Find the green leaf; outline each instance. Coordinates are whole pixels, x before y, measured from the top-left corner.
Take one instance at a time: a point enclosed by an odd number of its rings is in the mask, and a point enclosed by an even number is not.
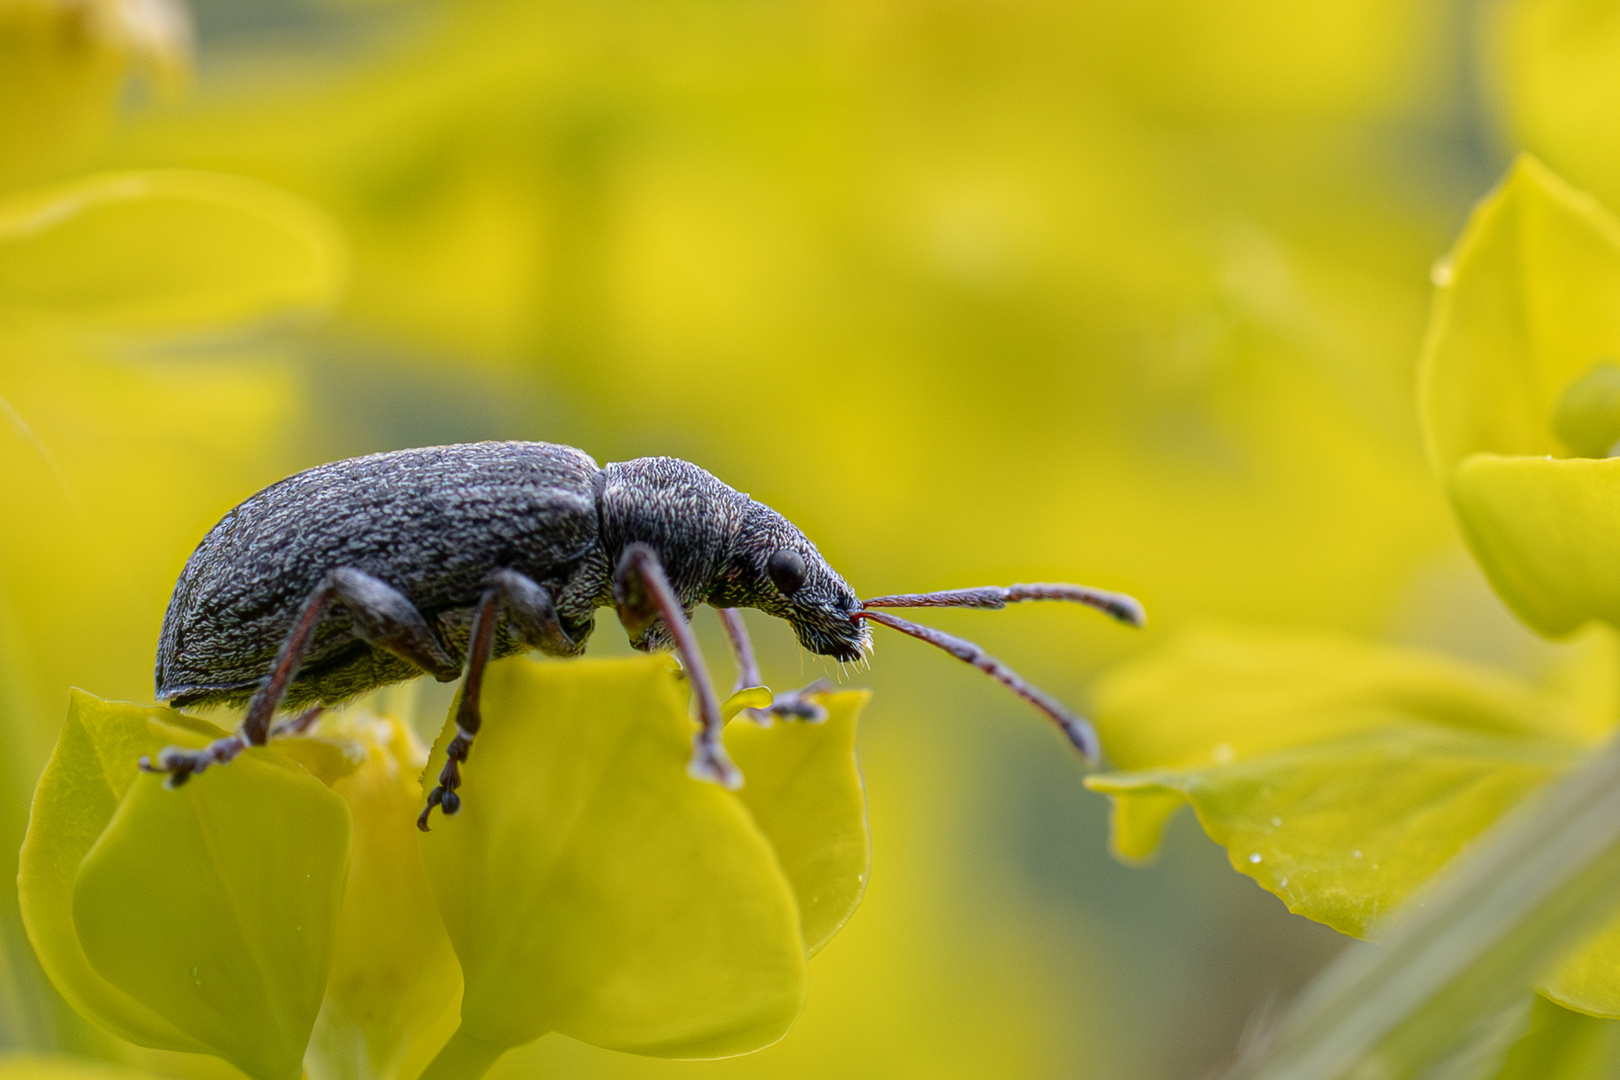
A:
[[[335,300],[343,280],[343,246],[335,229],[314,207],[265,183],[240,177],[192,171],[112,172],[0,200],[0,310],[36,312],[77,322],[130,330],[186,333],[293,312],[324,309]]]
[[[1359,937],[1419,888],[1508,808],[1573,762],[1579,747],[1559,741],[1469,735],[1413,722],[1287,750],[1227,766],[1177,772],[1112,774],[1089,779],[1089,786],[1123,803],[1175,795],[1189,802],[1209,836],[1227,849],[1231,865],[1283,900],[1292,911]]]
[[[1520,160],[1499,190],[1478,206],[1441,277],[1422,363],[1421,407],[1431,449],[1470,546],[1496,589],[1521,617],[1544,634],[1565,635],[1590,618],[1620,621],[1620,566],[1606,556],[1620,543],[1620,518],[1601,509],[1620,500],[1620,469],[1606,462],[1553,460],[1583,453],[1607,453],[1605,437],[1620,421],[1601,374],[1620,357],[1620,226],[1602,206],[1526,156]]]
[[[1614,913],[1614,896],[1620,885],[1620,740],[1612,740],[1569,773],[1517,806],[1376,931],[1377,949],[1348,948],[1304,992],[1270,1035],[1261,1040],[1234,1073],[1248,1080],[1359,1080],[1366,1077],[1475,1076],[1502,1056],[1522,1027],[1531,983]]]
[[[22,854],[19,890],[29,938],[54,984],[84,1016],[115,1034],[146,1046],[218,1054],[261,1080],[296,1078],[326,981],[331,938],[347,864],[349,817],[343,801],[276,749],[252,749],[228,767],[211,771],[170,792],[157,777],[138,773],[137,759],[171,744],[198,746],[221,733],[212,726],[170,710],[109,703],[75,692],[67,724],[38,788]]]
[[[870,839],[867,831],[864,792],[854,753],[857,718],[871,695],[867,691],[848,691],[819,697],[829,715],[822,723],[778,723],[767,729],[745,722],[729,724],[725,734],[727,749],[747,779],[739,797],[771,844],[797,898],[806,952],[812,956],[828,943],[858,907],[870,869]]]
[[[1120,669],[1097,687],[1097,722],[1110,753],[1136,769],[1090,777],[1086,784],[1114,800],[1114,848],[1125,858],[1150,856],[1171,813],[1183,802],[1191,805],[1206,833],[1226,848],[1231,864],[1300,913],[1349,934],[1362,935],[1412,895],[1524,796],[1569,770],[1594,741],[1612,729],[1616,715],[1614,637],[1593,633],[1550,685],[1536,688],[1448,658],[1326,635],[1203,631]],[[1589,1012],[1620,1016],[1620,926],[1589,943],[1544,984],[1554,999]]]
[[[492,665],[484,687],[482,728],[464,772],[463,808],[455,818],[438,818],[422,841],[423,863],[466,979],[459,1032],[425,1077],[463,1076],[482,1071],[503,1051],[554,1030],[599,1046],[661,1056],[710,1057],[748,1052],[781,1038],[799,1012],[805,991],[805,953],[793,891],[768,841],[736,796],[685,776],[691,729],[682,686],[665,656],[561,663],[514,658]],[[454,725],[448,722],[427,768],[436,775]]]

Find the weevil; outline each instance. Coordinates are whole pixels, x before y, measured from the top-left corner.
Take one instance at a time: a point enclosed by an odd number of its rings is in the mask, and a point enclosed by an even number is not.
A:
[[[723,749],[721,710],[689,623],[697,604],[717,607],[738,662],[740,688],[761,683],[739,608],[752,607],[789,622],[805,649],[844,662],[859,660],[870,645],[869,623],[879,623],[933,644],[988,673],[1045,713],[1089,760],[1099,752],[1091,725],[970,642],[899,618],[881,609],[912,607],[1000,608],[1011,602],[1052,599],[1086,603],[1129,625],[1143,625],[1142,607],[1128,595],[1072,585],[1042,584],[875,597],[862,601],[802,532],[780,514],[683,459],[650,457],[600,466],[580,449],[539,442],[484,442],[387,452],[318,466],[273,484],[235,507],[207,533],[182,570],[162,624],[155,668],[156,697],[173,705],[247,705],[238,733],[198,750],[170,747],[139,762],[146,771],[167,773],[170,787],[277,735],[302,731],[326,708],[380,687],[428,674],[443,682],[463,679],[455,736],[417,824],[425,830],[434,806],[451,816],[461,808],[461,770],[481,726],[480,691],[489,660],[529,649],[562,658],[583,654],[599,608],[614,608],[635,649],[675,649],[691,686],[698,723],[689,773],[734,790],[743,780]],[[820,682],[774,700],[775,715],[813,720],[825,715],[814,699]],[[293,718],[271,724],[284,708]]]

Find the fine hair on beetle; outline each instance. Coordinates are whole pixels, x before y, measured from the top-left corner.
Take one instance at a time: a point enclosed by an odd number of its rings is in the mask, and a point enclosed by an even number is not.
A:
[[[1069,584],[1029,584],[859,598],[805,535],[782,515],[680,458],[650,457],[600,466],[581,450],[546,442],[486,442],[395,451],[330,463],[291,476],[242,501],[206,534],[180,574],[161,629],[155,669],[156,697],[173,705],[246,705],[239,731],[200,749],[169,747],[139,763],[174,786],[275,737],[304,732],[327,707],[425,673],[443,682],[462,680],[455,735],[417,824],[425,830],[434,807],[452,816],[461,808],[462,768],[480,729],[482,680],[491,659],[531,650],[566,659],[583,654],[599,608],[613,608],[636,650],[674,649],[687,673],[698,723],[688,773],[734,790],[743,780],[720,740],[724,719],[689,621],[699,603],[717,608],[738,666],[738,688],[763,684],[739,608],[752,607],[789,623],[804,648],[842,663],[860,661],[871,646],[869,623],[884,626],[938,647],[988,674],[1048,716],[1090,762],[1100,755],[1096,734],[1087,722],[972,642],[899,618],[890,609],[941,607],[1000,609],[1018,602],[1052,600],[1085,604],[1131,626],[1144,625],[1143,608],[1128,595]],[[756,720],[825,718],[815,696],[831,687],[819,680],[751,713]]]

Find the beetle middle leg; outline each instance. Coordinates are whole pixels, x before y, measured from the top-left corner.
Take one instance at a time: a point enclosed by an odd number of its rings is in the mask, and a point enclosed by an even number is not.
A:
[[[456,716],[457,730],[446,749],[446,762],[417,822],[421,831],[428,831],[431,811],[437,805],[449,816],[458,813],[462,801],[457,791],[462,781],[460,766],[466,761],[481,726],[481,694],[483,678],[494,651],[496,627],[501,613],[505,612],[509,629],[525,643],[552,655],[573,656],[583,652],[584,645],[570,637],[562,626],[548,590],[528,577],[510,569],[496,569],[486,577],[486,587],[474,616],[467,652],[467,669]]]
[[[724,721],[698,645],[685,612],[670,583],[654,550],[643,543],[627,544],[615,573],[614,593],[620,619],[634,640],[656,619],[661,617],[682,663],[696,702],[700,729],[694,736],[693,755],[688,767],[688,774],[734,791],[742,786],[743,777],[726,753],[721,737]]]
[[[212,766],[227,764],[249,746],[263,746],[272,734],[271,723],[309,649],[315,631],[334,603],[341,603],[352,614],[355,637],[386,650],[448,682],[459,676],[460,667],[431,633],[424,619],[407,597],[379,579],[352,568],[340,568],[329,573],[306,600],[293,627],[281,646],[271,671],[250,700],[239,733],[196,750],[168,746],[153,759],[143,756],[139,765],[144,771],[167,773],[170,788],[184,783],[190,776]]]
[[[760,709],[748,709],[743,712],[755,722],[767,727],[777,717],[815,723],[824,721],[828,716],[825,707],[813,699],[813,695],[832,691],[833,686],[826,678],[818,678],[807,686],[775,696],[770,706]],[[734,608],[719,608],[718,612],[738,665],[738,679],[732,693],[751,687],[764,685],[747,629],[740,612]]]

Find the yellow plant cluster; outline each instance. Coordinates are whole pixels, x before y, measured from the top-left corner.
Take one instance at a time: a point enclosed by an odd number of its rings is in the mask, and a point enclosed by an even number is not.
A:
[[[1342,637],[1205,631],[1114,673],[1099,693],[1103,737],[1125,771],[1087,779],[1115,800],[1114,846],[1127,859],[1149,858],[1176,808],[1188,802],[1234,866],[1301,913],[1349,934],[1365,935],[1525,795],[1577,765],[1584,751],[1611,737],[1620,718],[1620,580],[1611,554],[1620,542],[1620,459],[1611,456],[1620,433],[1620,395],[1612,392],[1620,348],[1620,223],[1592,197],[1575,191],[1534,159],[1525,157],[1474,214],[1455,251],[1435,269],[1437,297],[1422,369],[1421,405],[1432,457],[1471,549],[1500,595],[1527,623],[1549,636],[1584,630],[1579,646],[1541,686],[1457,659]],[[1562,1005],[1597,1017],[1620,1017],[1620,922],[1620,917],[1545,980],[1541,992]]]
[[[466,771],[467,807],[420,839],[415,823],[426,756],[399,719],[353,708],[326,725],[330,735],[284,741],[172,791],[134,763],[168,745],[201,746],[225,732],[173,710],[112,704],[79,692],[37,792],[20,865],[21,914],[41,964],[69,1003],[107,1032],[141,1046],[220,1056],[254,1079],[480,1076],[507,1050],[555,1031],[603,1047],[674,1058],[741,1054],[781,1039],[804,1005],[807,961],[853,913],[866,883],[869,846],[853,741],[862,692],[830,695],[825,724],[731,727],[727,746],[751,782],[740,795],[690,780],[683,771],[690,740],[684,690],[665,657],[553,663],[514,658],[494,666],[485,688],[488,729]],[[766,690],[736,694],[725,712],[770,702]],[[435,772],[455,725],[447,718]]]

